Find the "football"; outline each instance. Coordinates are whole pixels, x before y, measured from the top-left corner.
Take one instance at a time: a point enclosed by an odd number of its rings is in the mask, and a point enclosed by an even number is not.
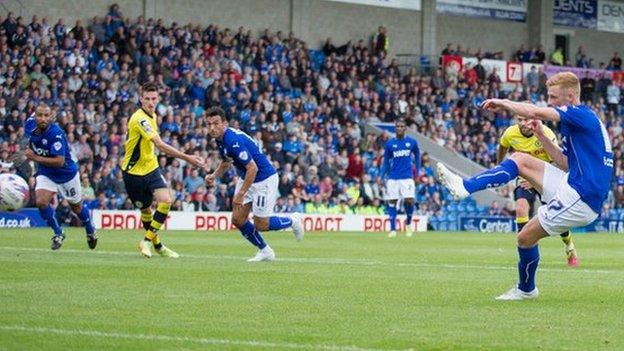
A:
[[[28,202],[29,194],[29,186],[23,178],[14,174],[5,173],[0,175],[0,211],[12,211],[20,209]]]

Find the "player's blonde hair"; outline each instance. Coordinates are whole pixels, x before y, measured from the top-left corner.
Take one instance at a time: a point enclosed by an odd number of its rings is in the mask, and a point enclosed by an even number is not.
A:
[[[568,71],[569,72],[560,72],[554,75],[548,79],[546,83],[547,87],[558,86],[567,91],[573,92],[576,96],[580,96],[580,82],[577,76],[573,73]]]

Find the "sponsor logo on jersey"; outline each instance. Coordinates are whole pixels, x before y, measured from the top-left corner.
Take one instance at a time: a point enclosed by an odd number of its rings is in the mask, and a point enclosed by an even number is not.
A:
[[[398,150],[393,152],[393,157],[405,157],[410,155],[411,151],[409,150]]]

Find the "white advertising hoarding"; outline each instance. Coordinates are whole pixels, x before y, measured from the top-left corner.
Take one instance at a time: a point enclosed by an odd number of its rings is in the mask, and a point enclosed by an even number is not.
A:
[[[389,231],[389,221],[388,216],[378,215],[302,215],[305,231],[353,231],[384,232]],[[236,230],[231,221],[231,212],[183,212],[171,211],[163,229],[174,230],[219,231]],[[136,211],[106,210],[92,210],[93,222],[97,229],[142,229],[142,223],[140,217],[140,212]],[[427,231],[427,216],[413,216],[417,231],[422,232]],[[402,231],[405,227],[405,216],[398,216],[397,229]]]

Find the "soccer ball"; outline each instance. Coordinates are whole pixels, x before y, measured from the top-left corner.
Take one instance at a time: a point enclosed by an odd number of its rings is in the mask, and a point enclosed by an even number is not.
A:
[[[5,173],[0,175],[0,211],[12,211],[20,209],[28,202],[29,194],[29,186],[23,178],[14,174]]]

